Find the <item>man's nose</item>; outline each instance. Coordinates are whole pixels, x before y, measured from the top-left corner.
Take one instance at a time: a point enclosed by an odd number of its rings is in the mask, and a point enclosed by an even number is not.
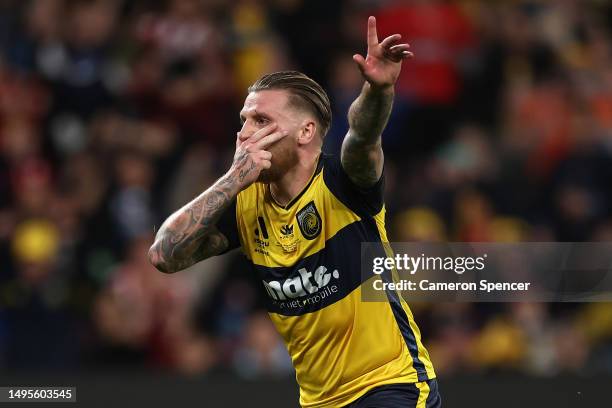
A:
[[[248,139],[251,135],[252,132],[245,131],[243,128],[241,131],[237,132],[237,135],[239,142],[243,142]]]
[[[242,127],[239,132],[237,132],[238,141],[242,143],[243,142],[249,138],[254,132],[251,126],[248,126],[246,122]]]

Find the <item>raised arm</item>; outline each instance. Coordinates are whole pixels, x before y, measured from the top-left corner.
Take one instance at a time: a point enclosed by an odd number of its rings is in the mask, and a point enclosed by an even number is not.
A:
[[[286,135],[276,131],[276,125],[271,125],[260,130],[242,144],[238,139],[233,163],[229,171],[214,184],[193,200],[174,213],[162,224],[148,253],[149,261],[159,270],[166,273],[172,273],[186,268],[202,260],[221,253],[228,248],[228,239],[215,227],[221,216],[229,207],[240,191],[254,182],[262,170],[270,167],[271,153],[264,149]]]
[[[341,157],[342,166],[353,182],[360,187],[366,188],[375,184],[381,176],[383,167],[383,153],[381,145],[381,136],[390,115],[394,94],[394,86],[400,73],[402,60],[414,55],[408,50],[409,44],[395,44],[401,39],[401,35],[395,34],[386,38],[379,44],[376,27],[376,21],[374,17],[369,17],[367,35],[367,54],[366,58],[358,54],[353,55],[353,59],[357,64],[365,81],[361,93],[351,106],[348,113],[349,130],[342,144]]]

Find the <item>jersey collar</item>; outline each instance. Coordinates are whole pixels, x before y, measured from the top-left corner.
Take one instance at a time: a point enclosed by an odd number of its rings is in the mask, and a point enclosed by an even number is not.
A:
[[[293,206],[303,195],[308,189],[311,185],[315,177],[319,174],[323,167],[323,159],[324,153],[320,153],[318,158],[317,165],[314,172],[309,181],[299,194],[292,199],[288,204],[284,206],[279,204],[274,198],[271,192],[269,183],[267,186],[267,192],[270,198],[270,201],[276,206],[282,209],[287,210]]]

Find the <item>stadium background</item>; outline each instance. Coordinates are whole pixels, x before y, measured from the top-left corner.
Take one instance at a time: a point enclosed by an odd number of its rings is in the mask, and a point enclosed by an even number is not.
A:
[[[380,36],[399,31],[412,46],[416,59],[405,62],[397,88],[394,111],[383,139],[386,154],[388,226],[392,240],[475,241],[612,241],[612,5],[606,1],[560,1],[206,0],[129,1],[113,0],[0,0],[0,374],[3,384],[83,383],[81,398],[98,399],[110,389],[131,389],[134,403],[164,401],[172,389],[199,406],[238,406],[210,402],[219,396],[260,406],[255,391],[277,395],[262,397],[269,406],[296,406],[297,392],[288,355],[262,308],[260,283],[244,269],[239,253],[209,260],[176,275],[166,276],[147,264],[146,252],[153,239],[153,226],[213,182],[230,164],[246,87],[264,72],[290,68],[302,70],[323,84],[333,101],[334,121],[326,141],[326,151],[337,152],[347,128],[346,111],[363,83],[350,55],[364,51],[366,16],[377,15]],[[449,407],[496,400],[498,406],[522,393],[562,396],[567,403],[604,395],[603,385],[583,392],[578,384],[609,384],[612,373],[612,306],[608,304],[482,304],[413,304]]]

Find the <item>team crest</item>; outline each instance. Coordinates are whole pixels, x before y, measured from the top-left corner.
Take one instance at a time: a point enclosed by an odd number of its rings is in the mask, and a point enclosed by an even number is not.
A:
[[[296,216],[298,223],[300,229],[305,239],[311,240],[315,238],[320,234],[322,227],[322,221],[320,216],[313,201],[312,201],[300,210],[299,210]]]

